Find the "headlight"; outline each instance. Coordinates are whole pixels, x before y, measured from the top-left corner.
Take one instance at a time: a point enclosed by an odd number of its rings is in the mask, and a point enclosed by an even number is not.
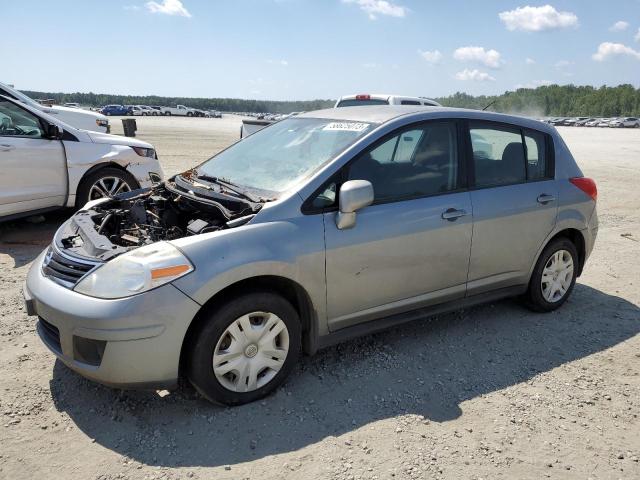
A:
[[[131,148],[140,156],[152,158],[155,158],[155,150],[152,148],[132,147]]]
[[[102,127],[108,127],[110,121],[101,119],[96,119],[96,122],[97,126]]]
[[[106,263],[84,278],[76,286],[74,291],[90,296],[107,299],[111,299],[127,297],[147,291],[165,284],[183,276],[194,270],[193,265],[178,249],[166,242],[158,242],[126,253]]]

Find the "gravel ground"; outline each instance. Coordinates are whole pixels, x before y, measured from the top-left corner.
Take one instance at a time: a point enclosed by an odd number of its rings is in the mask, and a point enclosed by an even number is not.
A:
[[[560,130],[585,172],[598,180],[601,227],[596,248],[570,300],[559,311],[546,315],[529,313],[515,301],[504,301],[424,320],[327,349],[310,358],[304,358],[286,385],[264,401],[233,409],[211,406],[186,385],[174,392],[125,392],[98,386],[69,371],[48,352],[35,335],[34,320],[24,314],[20,289],[28,268],[68,212],[48,215],[43,223],[16,222],[0,225],[0,479],[170,479],[193,478],[240,479],[322,478],[335,479],[491,478],[624,479],[640,478],[640,272],[640,130],[564,128]],[[166,173],[171,174],[197,164],[238,137],[238,118],[214,119],[138,118],[138,136],[156,144]]]

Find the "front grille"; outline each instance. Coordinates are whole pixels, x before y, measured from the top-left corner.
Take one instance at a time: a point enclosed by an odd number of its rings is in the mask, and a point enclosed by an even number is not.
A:
[[[60,335],[58,328],[39,317],[39,331],[41,335],[43,340],[53,349],[57,352],[61,353]]]
[[[50,278],[57,283],[68,288],[75,286],[82,277],[96,266],[96,263],[83,262],[74,260],[60,254],[53,247],[49,247],[43,263],[43,271],[44,275]]]

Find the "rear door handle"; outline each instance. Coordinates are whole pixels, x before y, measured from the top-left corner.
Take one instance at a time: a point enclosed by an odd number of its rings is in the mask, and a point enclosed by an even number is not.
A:
[[[441,218],[450,221],[454,221],[458,218],[468,215],[469,214],[465,211],[467,210],[450,208],[448,209],[442,213]]]
[[[8,144],[0,144],[0,151],[10,151],[15,149],[15,146]]]
[[[542,194],[537,197],[537,202],[543,205],[555,201],[556,199],[553,195],[543,194]]]

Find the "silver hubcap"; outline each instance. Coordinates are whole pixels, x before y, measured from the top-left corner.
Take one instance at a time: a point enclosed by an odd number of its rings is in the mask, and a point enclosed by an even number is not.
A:
[[[226,389],[236,392],[249,392],[260,388],[270,382],[282,367],[287,357],[289,346],[289,333],[285,324],[276,314],[265,312],[253,312],[235,319],[224,332],[218,341],[213,354],[213,369],[217,379]]]
[[[541,285],[543,296],[547,302],[553,303],[558,301],[563,298],[570,286],[572,281],[574,268],[571,254],[566,250],[559,250],[552,255],[547,262],[544,268],[541,280]]]
[[[89,193],[89,200],[93,200],[102,198],[106,198],[121,193],[131,191],[130,186],[123,180],[117,177],[108,176],[100,179],[91,186]]]

